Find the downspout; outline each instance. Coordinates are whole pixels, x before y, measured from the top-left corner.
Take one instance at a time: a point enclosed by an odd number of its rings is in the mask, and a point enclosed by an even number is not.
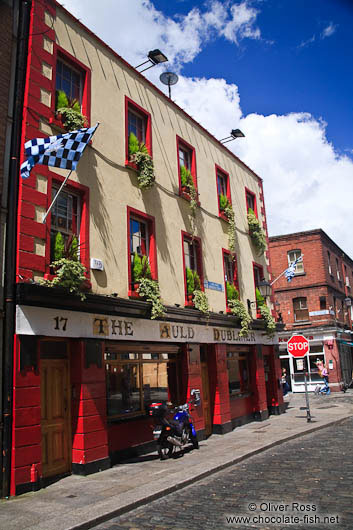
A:
[[[8,496],[10,492],[11,466],[13,391],[13,368],[15,321],[16,261],[17,223],[19,180],[19,164],[21,152],[21,139],[24,95],[25,87],[30,16],[32,4],[31,0],[14,0],[14,15],[17,19],[14,31],[16,58],[13,66],[14,78],[12,120],[11,143],[8,168],[7,191],[7,220],[4,267],[4,306],[5,310],[4,321],[3,352],[3,461],[2,496]]]

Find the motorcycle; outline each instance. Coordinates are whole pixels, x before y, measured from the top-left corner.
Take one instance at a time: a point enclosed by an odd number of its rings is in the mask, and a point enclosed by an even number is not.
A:
[[[152,403],[149,407],[149,415],[155,418],[156,424],[152,434],[157,443],[158,453],[162,461],[173,456],[177,448],[181,450],[191,443],[194,449],[199,449],[197,435],[190,412],[190,405],[197,406],[200,404],[200,391],[193,389],[191,392],[191,400],[184,404],[171,409],[175,412],[173,419],[168,418],[170,411],[166,403]]]

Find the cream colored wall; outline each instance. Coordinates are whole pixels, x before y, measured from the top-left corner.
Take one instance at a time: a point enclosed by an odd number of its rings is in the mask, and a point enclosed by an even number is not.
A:
[[[218,219],[218,210],[215,163],[230,174],[231,193],[237,229],[236,251],[240,284],[241,298],[255,300],[253,273],[253,262],[261,263],[267,276],[265,258],[257,257],[249,239],[246,215],[245,186],[256,194],[259,217],[262,222],[258,179],[229,153],[186,117],[184,113],[157,92],[137,74],[122,63],[107,49],[78,26],[58,8],[54,27],[59,45],[91,69],[91,123],[100,122],[91,147],[87,149],[72,178],[90,188],[90,256],[104,261],[105,272],[91,271],[93,293],[108,294],[115,292],[127,298],[128,290],[127,222],[127,205],[155,217],[157,246],[158,274],[163,301],[167,304],[184,304],[184,285],[181,231],[190,232],[189,213],[189,203],[178,195],[179,189],[177,163],[176,134],[195,147],[198,185],[201,207],[197,210],[196,235],[201,238],[204,276],[210,281],[224,284],[222,256],[222,247],[228,249],[227,223]],[[153,157],[157,184],[150,190],[142,192],[137,186],[136,174],[132,170],[125,168],[125,95],[151,113]],[[210,290],[206,290],[212,311],[225,310],[225,294]]]

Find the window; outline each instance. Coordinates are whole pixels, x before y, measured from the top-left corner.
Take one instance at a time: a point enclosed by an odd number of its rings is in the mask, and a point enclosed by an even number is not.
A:
[[[46,260],[49,274],[49,265],[55,260],[65,256],[72,257],[76,255],[87,270],[87,278],[89,275],[89,189],[82,185],[72,181],[68,187],[61,191],[47,219],[48,223],[48,233]],[[56,181],[49,179],[48,189],[49,193],[48,199],[48,203],[52,201],[60,187],[61,182]]]
[[[153,279],[157,279],[156,245],[155,244],[155,223],[154,218],[143,213],[128,207],[128,230],[129,252],[129,296],[135,291],[135,289],[138,278],[135,278],[134,269],[134,264],[136,257],[136,255],[142,260],[145,255],[147,258],[147,262],[145,262],[149,267],[149,273],[145,267],[143,274],[149,274]]]
[[[349,288],[350,288],[350,282],[347,269],[346,265],[344,265],[344,269],[345,281],[345,286]]]
[[[293,299],[293,304],[294,318],[295,322],[304,321],[305,321],[309,320],[309,313],[307,307],[307,299],[304,297],[300,297],[302,298],[297,298]]]
[[[81,106],[82,102],[83,82],[82,77],[82,73],[77,70],[63,60],[58,57],[56,65],[56,91],[60,90],[64,91],[69,100],[77,100]]]
[[[294,250],[288,251],[287,255],[288,259],[288,265],[289,265],[295,261],[296,259],[300,257],[302,253],[300,249],[296,249],[298,250]],[[295,274],[300,274],[304,273],[304,269],[303,260],[297,263],[296,266],[295,270]]]
[[[325,296],[321,296],[319,300],[320,300],[320,310],[326,310],[326,298]]]
[[[337,303],[336,298],[337,297],[333,296],[333,309],[335,318],[337,318]]]
[[[104,354],[106,374],[107,408],[108,417],[127,417],[147,414],[149,405],[153,402],[165,401],[178,402],[180,393],[180,371],[178,351],[176,347],[170,348],[166,347],[166,353],[160,353],[160,345],[156,346],[157,351],[153,354],[153,345],[148,345],[147,352],[142,352],[139,344],[135,349],[133,345],[116,347],[114,346],[108,347]]]
[[[59,90],[63,91],[67,96],[69,104],[77,100],[81,108],[81,112],[87,119],[87,126],[90,122],[90,85],[91,73],[88,67],[64,50],[56,45],[56,67],[55,76],[53,76],[53,93],[55,88],[56,98],[52,98],[52,110],[54,114],[58,107],[58,102],[57,95]],[[49,120],[52,124],[53,117]]]
[[[339,267],[339,261],[337,257],[336,260],[336,269],[337,277],[338,281],[341,281],[341,279]]]
[[[256,300],[256,290],[258,287],[261,281],[264,277],[263,268],[261,265],[253,264],[254,283],[255,291],[255,296],[254,300]],[[258,305],[256,302],[257,318],[258,318],[262,317],[259,311]]]
[[[184,269],[185,287],[186,299],[187,295],[191,295],[189,282],[188,281],[188,276],[191,274],[187,271],[190,271],[198,278],[200,285],[195,285],[193,289],[199,289],[204,290],[203,282],[203,278],[201,256],[201,244],[200,239],[195,237],[193,238],[188,234],[182,232],[183,256]]]
[[[239,395],[248,392],[250,388],[249,369],[247,353],[227,351],[227,364],[228,376],[229,392],[230,396]]]
[[[125,98],[126,140],[125,138],[126,146],[126,164],[133,164],[129,161],[131,153],[130,152],[129,142],[130,134],[133,134],[137,139],[139,143],[144,143],[151,157],[152,155],[152,147],[151,124],[151,115],[141,107],[128,98]]]
[[[188,198],[189,194],[187,187],[187,173],[191,176],[193,184],[197,191],[196,163],[195,149],[189,144],[177,136],[178,167],[179,177],[179,186],[180,194],[186,198]],[[186,172],[185,171],[181,168],[185,168]]]
[[[78,244],[80,244],[80,197],[76,194],[65,191],[61,191],[52,209],[51,214],[50,248],[50,262],[64,257],[62,248],[63,244],[67,248],[68,244],[71,245],[73,237],[76,236]],[[59,188],[59,185],[52,185],[52,199],[54,198]],[[79,251],[80,246],[78,246]]]
[[[223,257],[224,279],[226,297],[226,301],[228,305],[228,296],[232,294],[230,293],[235,290],[231,289],[233,288],[229,288],[229,284],[235,287],[239,295],[239,289],[237,273],[237,266],[236,255],[232,256],[231,253],[223,249]]]
[[[256,199],[256,195],[252,192],[250,190],[246,189],[246,203],[247,212],[248,214],[250,208],[255,214],[257,217],[257,210]]]
[[[217,190],[218,201],[219,213],[220,216],[224,216],[224,210],[227,204],[227,200],[231,204],[230,188],[229,181],[229,175],[216,165]]]
[[[328,271],[331,276],[332,276],[331,258],[331,256],[329,251],[327,251],[328,265]]]

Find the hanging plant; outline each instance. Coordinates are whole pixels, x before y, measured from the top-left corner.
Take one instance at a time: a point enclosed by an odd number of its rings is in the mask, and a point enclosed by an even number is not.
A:
[[[235,228],[236,230],[234,211],[230,202],[227,197],[220,193],[219,199],[220,207],[221,212],[225,215],[229,224],[228,231],[228,246],[229,250],[233,253],[235,252]]]
[[[153,280],[149,278],[145,277],[140,279],[139,284],[137,291],[141,297],[152,304],[151,311],[151,319],[155,319],[161,317],[165,315],[165,309],[161,301],[161,297],[160,292],[159,285],[158,281]]]
[[[197,201],[198,197],[197,191],[190,170],[185,167],[181,165],[180,168],[180,172],[181,186],[182,190],[190,196],[190,213],[189,218],[191,226],[191,234],[194,235],[195,231],[195,227],[196,211],[198,203]]]
[[[57,117],[61,120],[64,128],[68,132],[80,129],[86,125],[87,119],[81,112],[81,106],[78,100],[74,99],[69,99],[64,91],[58,90],[56,93],[56,113]]]
[[[230,310],[232,314],[240,320],[241,330],[240,328],[239,335],[240,337],[244,337],[248,336],[250,326],[252,319],[245,307],[243,303],[239,298],[239,293],[235,286],[227,281],[226,285],[227,297],[227,303]]]
[[[241,337],[247,337],[249,332],[250,325],[252,321],[252,319],[245,307],[242,301],[238,299],[234,299],[232,300],[228,300],[228,306],[232,314],[240,320],[240,324],[241,328],[238,335]]]
[[[84,284],[86,280],[86,268],[82,265],[80,261],[64,258],[62,258],[51,263],[51,268],[54,270],[56,275],[53,280],[48,280],[40,279],[40,284],[49,287],[61,287],[68,290],[71,293],[80,296],[82,302],[86,298],[82,290]]]
[[[265,322],[265,332],[271,339],[274,335],[276,330],[276,324],[274,319],[269,308],[266,303],[264,298],[261,294],[258,288],[256,288],[255,293],[256,294],[257,308]]]
[[[139,188],[143,190],[149,189],[153,186],[155,181],[154,166],[153,161],[144,143],[140,143],[134,133],[130,133],[129,138],[129,154],[130,160],[136,164],[138,172],[137,179]]]
[[[250,236],[255,247],[259,255],[263,254],[266,249],[266,236],[264,231],[260,225],[260,223],[255,214],[253,210],[249,208],[247,217],[249,226],[249,230]]]
[[[193,301],[195,309],[197,309],[203,313],[208,316],[210,311],[209,306],[208,300],[206,295],[205,292],[198,289],[195,289],[194,293],[193,294]]]
[[[192,296],[195,289],[194,278],[194,273],[190,268],[186,268],[186,283],[187,295]]]

